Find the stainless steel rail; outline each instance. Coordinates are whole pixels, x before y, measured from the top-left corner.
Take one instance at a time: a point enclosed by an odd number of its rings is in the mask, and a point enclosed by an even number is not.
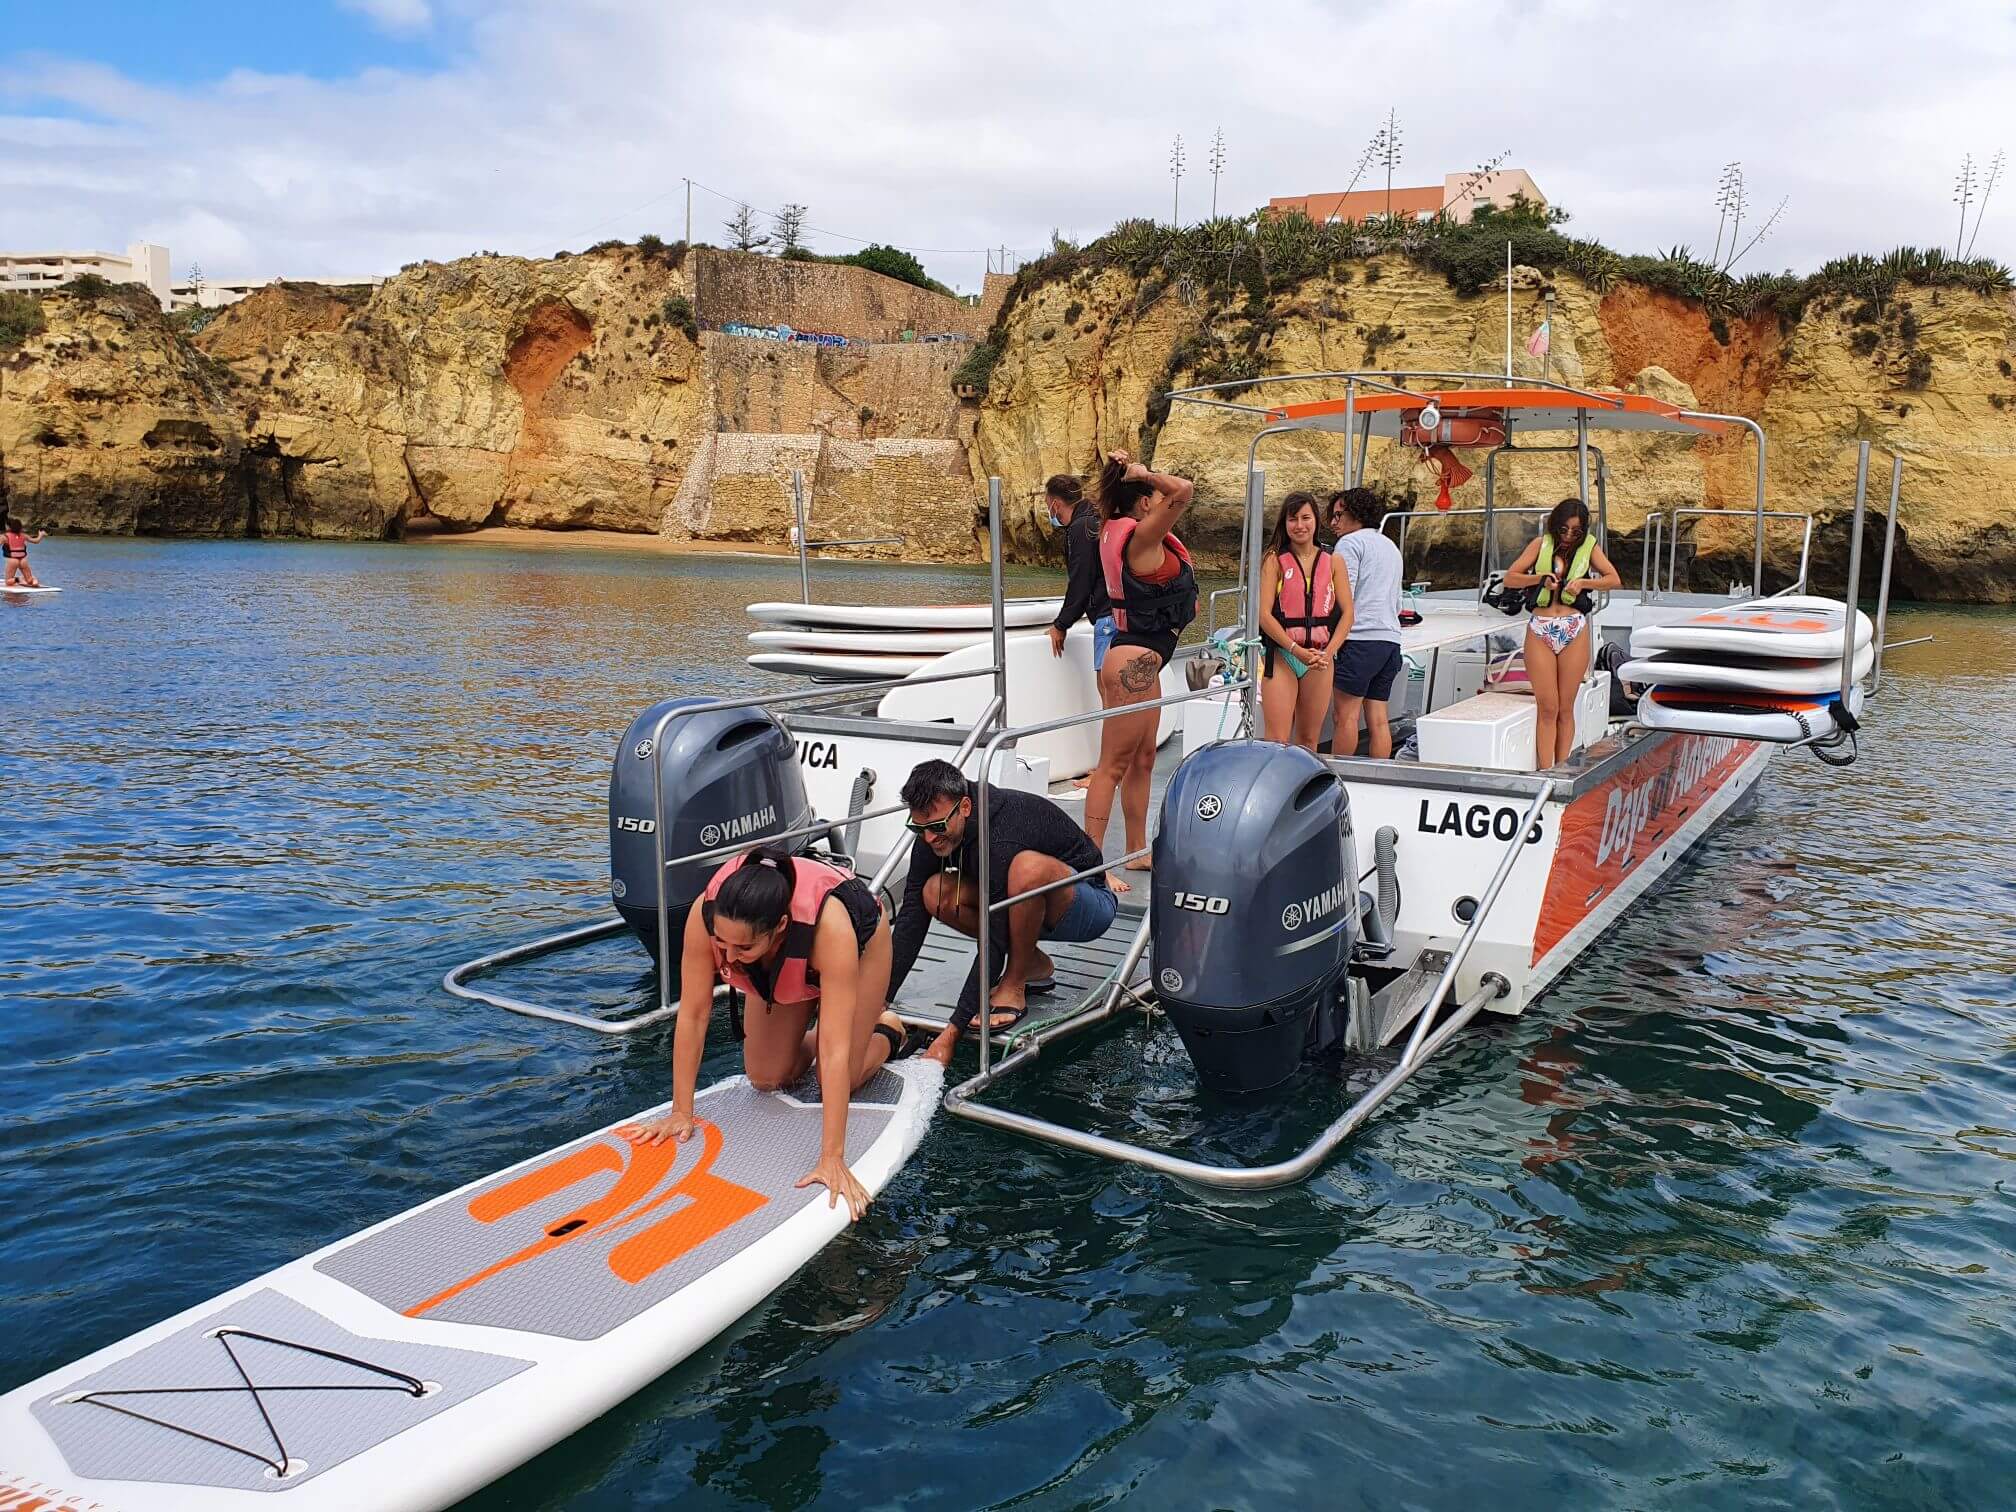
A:
[[[1667,552],[1664,592],[1677,592],[1677,560],[1681,542],[1681,520],[1687,518],[1728,520],[1740,517],[1734,511],[1696,507],[1677,507],[1654,516],[1648,516],[1647,535],[1650,539],[1652,518],[1662,518],[1661,542]],[[1797,576],[1780,594],[1800,591],[1808,583],[1814,523],[1812,514],[1789,510],[1767,510],[1750,516],[1755,531],[1761,531],[1765,522],[1783,520],[1799,522],[1802,531]],[[1761,548],[1762,537],[1753,540],[1753,548]],[[1658,565],[1656,554],[1653,559],[1655,579]],[[1751,596],[1762,597],[1761,589],[1756,589]]]
[[[989,998],[993,987],[991,926],[987,922],[995,911],[991,901],[991,843],[989,831],[989,784],[983,781],[978,787],[974,817],[977,828],[977,913],[982,923],[977,935],[977,978],[981,1000],[978,1022],[984,1027],[978,1037],[981,1075],[987,1074],[992,1037]],[[1009,741],[1089,724],[1101,724],[1114,717],[1144,713],[1221,695],[1229,688],[1247,688],[1247,678],[1228,683],[1164,696],[1153,701],[1099,709],[1026,726],[1002,728],[988,743],[979,765],[982,772],[991,771],[997,752]],[[1130,852],[1130,856],[1145,855],[1145,851]]]
[[[810,605],[809,570],[809,555],[816,550],[877,545],[902,545],[905,539],[901,536],[883,536],[815,541],[809,540],[804,478],[802,469],[793,468],[790,480],[794,514],[793,543],[796,549],[801,579],[801,601]]]
[[[1752,597],[1761,597],[1763,593],[1763,520],[1765,513],[1767,443],[1762,427],[1745,416],[1707,412],[1682,412],[1682,418],[1704,420],[1740,426],[1751,434],[1756,446],[1756,463],[1754,487],[1754,512],[1756,523],[1754,532]]]
[[[617,1018],[597,1018],[468,985],[484,973],[615,935],[629,927],[621,918],[583,926],[460,964],[444,975],[443,986],[453,996],[610,1035],[631,1033],[675,1013],[666,874],[674,867],[721,859],[766,841],[799,838],[901,811],[899,803],[837,819],[818,815],[804,823],[736,845],[720,846],[674,858],[666,857],[662,767],[666,731],[676,720],[700,712],[762,707],[766,712],[806,709],[829,703],[850,703],[899,687],[908,688],[992,676],[995,692],[959,750],[954,764],[965,762],[980,738],[1006,717],[1006,692],[1000,479],[988,479],[994,660],[991,666],[957,672],[906,676],[780,694],[772,693],[700,701],[668,710],[655,722],[649,741],[653,788],[654,856],[657,870],[658,1002],[653,1008]],[[802,473],[793,471],[793,492],[799,520],[801,586],[810,587],[805,576]],[[876,877],[878,893],[904,848],[894,847]]]
[[[1263,1166],[1222,1166],[1200,1162],[1062,1124],[977,1103],[974,1096],[1037,1058],[1048,1045],[1111,1018],[1127,990],[1127,981],[1149,943],[1151,915],[1144,917],[1116,978],[1100,1005],[1015,1042],[998,1066],[990,1065],[991,1030],[981,1032],[978,1074],[946,1092],[945,1107],[957,1116],[1005,1131],[1136,1166],[1203,1187],[1224,1190],[1264,1189],[1305,1179],[1485,1006],[1510,991],[1510,984],[1497,973],[1486,973],[1475,991],[1438,1027],[1435,1022],[1524,848],[1527,832],[1553,794],[1554,783],[1543,780],[1522,816],[1477,907],[1417,1021],[1398,1064],[1295,1157]],[[992,916],[986,895],[989,878],[985,823],[981,827],[980,885],[983,915]],[[987,927],[980,931],[979,979],[983,994],[989,990]],[[1066,879],[1004,900],[1003,907],[1065,884]],[[1180,696],[1159,701],[1163,704],[1184,701]]]
[[[1880,575],[1878,602],[1874,630],[1876,647],[1870,687],[1871,695],[1881,690],[1884,658],[1887,647],[1887,611],[1891,587],[1895,541],[1903,465],[1901,457],[1893,454],[1890,491]]]

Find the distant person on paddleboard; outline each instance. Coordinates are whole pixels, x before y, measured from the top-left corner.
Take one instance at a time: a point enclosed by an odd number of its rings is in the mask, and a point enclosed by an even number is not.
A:
[[[1197,585],[1187,548],[1171,531],[1194,496],[1190,480],[1153,472],[1121,451],[1110,453],[1096,488],[1102,523],[1099,546],[1104,583],[1114,611],[1116,634],[1098,679],[1102,706],[1109,709],[1155,701],[1160,695],[1160,673],[1173,656],[1180,635],[1197,613]],[[1119,793],[1129,853],[1147,846],[1147,812],[1161,712],[1115,715],[1102,723],[1100,759],[1088,787],[1084,828],[1101,852],[1115,795]],[[1146,857],[1127,863],[1127,870],[1148,871]],[[1129,884],[1116,877],[1112,885],[1124,892]]]
[[[915,836],[905,892],[895,917],[892,995],[909,975],[933,918],[975,939],[980,925],[975,787],[949,762],[932,758],[914,768],[900,794],[911,813],[905,827]],[[1103,872],[1014,905],[991,921],[992,960],[1001,970],[990,996],[990,1024],[995,1031],[1011,1027],[1026,1015],[1028,993],[1054,990],[1054,965],[1040,947],[1039,940],[1081,943],[1101,937],[1113,923],[1118,902]],[[1082,829],[1045,797],[988,785],[989,904],[1100,866],[1102,855]],[[948,1027],[924,1053],[948,1065],[959,1036],[970,1028],[980,1011],[977,955]]]
[[[0,536],[0,546],[4,546],[5,562],[5,587],[42,587],[28,563],[28,547],[45,539],[46,531],[38,530],[32,537],[27,534],[23,523],[19,518],[8,517],[4,534]]]
[[[865,882],[835,867],[765,845],[723,864],[689,914],[684,934],[678,1019],[673,1050],[673,1111],[619,1131],[634,1143],[685,1142],[695,1129],[694,1098],[716,984],[723,981],[743,995],[747,1008],[734,1018],[748,1080],[761,1091],[791,1087],[817,1061],[824,1117],[819,1161],[797,1186],[824,1185],[831,1205],[845,1198],[852,1218],[859,1219],[870,1199],[845,1162],[848,1099],[888,1060],[908,1052],[907,1031],[898,1016],[886,1011],[891,975],[891,931]]]
[[[1504,576],[1506,587],[1533,589],[1533,607],[1525,638],[1524,659],[1536,706],[1536,770],[1545,770],[1569,759],[1575,745],[1575,699],[1592,657],[1589,617],[1595,613],[1594,590],[1621,588],[1621,576],[1592,537],[1588,506],[1577,497],[1563,498],[1549,513],[1543,533],[1528,545]]]

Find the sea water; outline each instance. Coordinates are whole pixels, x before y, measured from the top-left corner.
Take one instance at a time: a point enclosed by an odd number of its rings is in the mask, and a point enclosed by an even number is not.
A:
[[[944,1117],[867,1217],[726,1338],[475,1499],[474,1507],[1243,1506],[1977,1508],[2011,1504],[2016,1296],[2016,617],[2003,610],[1900,609],[1892,634],[1937,639],[1896,653],[1851,772],[1781,755],[1748,804],[1522,1017],[1461,1038],[1305,1187],[1232,1201]],[[606,765],[628,719],[664,695],[759,687],[742,666],[745,602],[797,596],[796,563],[549,549],[51,540],[35,560],[63,595],[0,604],[6,716],[0,738],[0,1179],[0,1390],[9,1388],[280,1263],[666,1095],[667,1037],[604,1038],[450,999],[438,980],[458,960],[604,915]],[[1013,1106],[1231,1160],[1298,1149],[1349,1095],[1319,1071],[1253,1106],[1201,1099],[1167,1030],[1136,1023],[1046,1060],[1043,1081],[998,1092]],[[513,978],[530,995],[618,1009],[649,1000],[641,951],[615,940]],[[984,597],[981,573],[818,565],[814,590],[832,598]],[[736,1053],[717,1025],[705,1076],[730,1074]]]

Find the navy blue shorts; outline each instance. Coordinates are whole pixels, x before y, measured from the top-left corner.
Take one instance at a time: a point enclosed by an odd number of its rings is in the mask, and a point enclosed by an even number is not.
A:
[[[1389,699],[1402,665],[1401,645],[1397,642],[1349,640],[1334,660],[1335,691],[1351,696],[1383,701]]]
[[[1071,901],[1065,912],[1054,925],[1046,926],[1040,938],[1065,942],[1086,942],[1103,937],[1117,914],[1117,897],[1111,890],[1088,881],[1073,884]]]

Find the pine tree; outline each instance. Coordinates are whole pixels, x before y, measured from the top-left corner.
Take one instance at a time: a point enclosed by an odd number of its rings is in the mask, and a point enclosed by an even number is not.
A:
[[[801,204],[789,203],[773,215],[774,241],[781,255],[788,256],[805,250],[802,239],[807,207]]]
[[[740,205],[735,216],[725,223],[725,228],[735,249],[746,252],[759,250],[769,244],[770,238],[756,229],[755,213],[749,205],[745,203]]]

